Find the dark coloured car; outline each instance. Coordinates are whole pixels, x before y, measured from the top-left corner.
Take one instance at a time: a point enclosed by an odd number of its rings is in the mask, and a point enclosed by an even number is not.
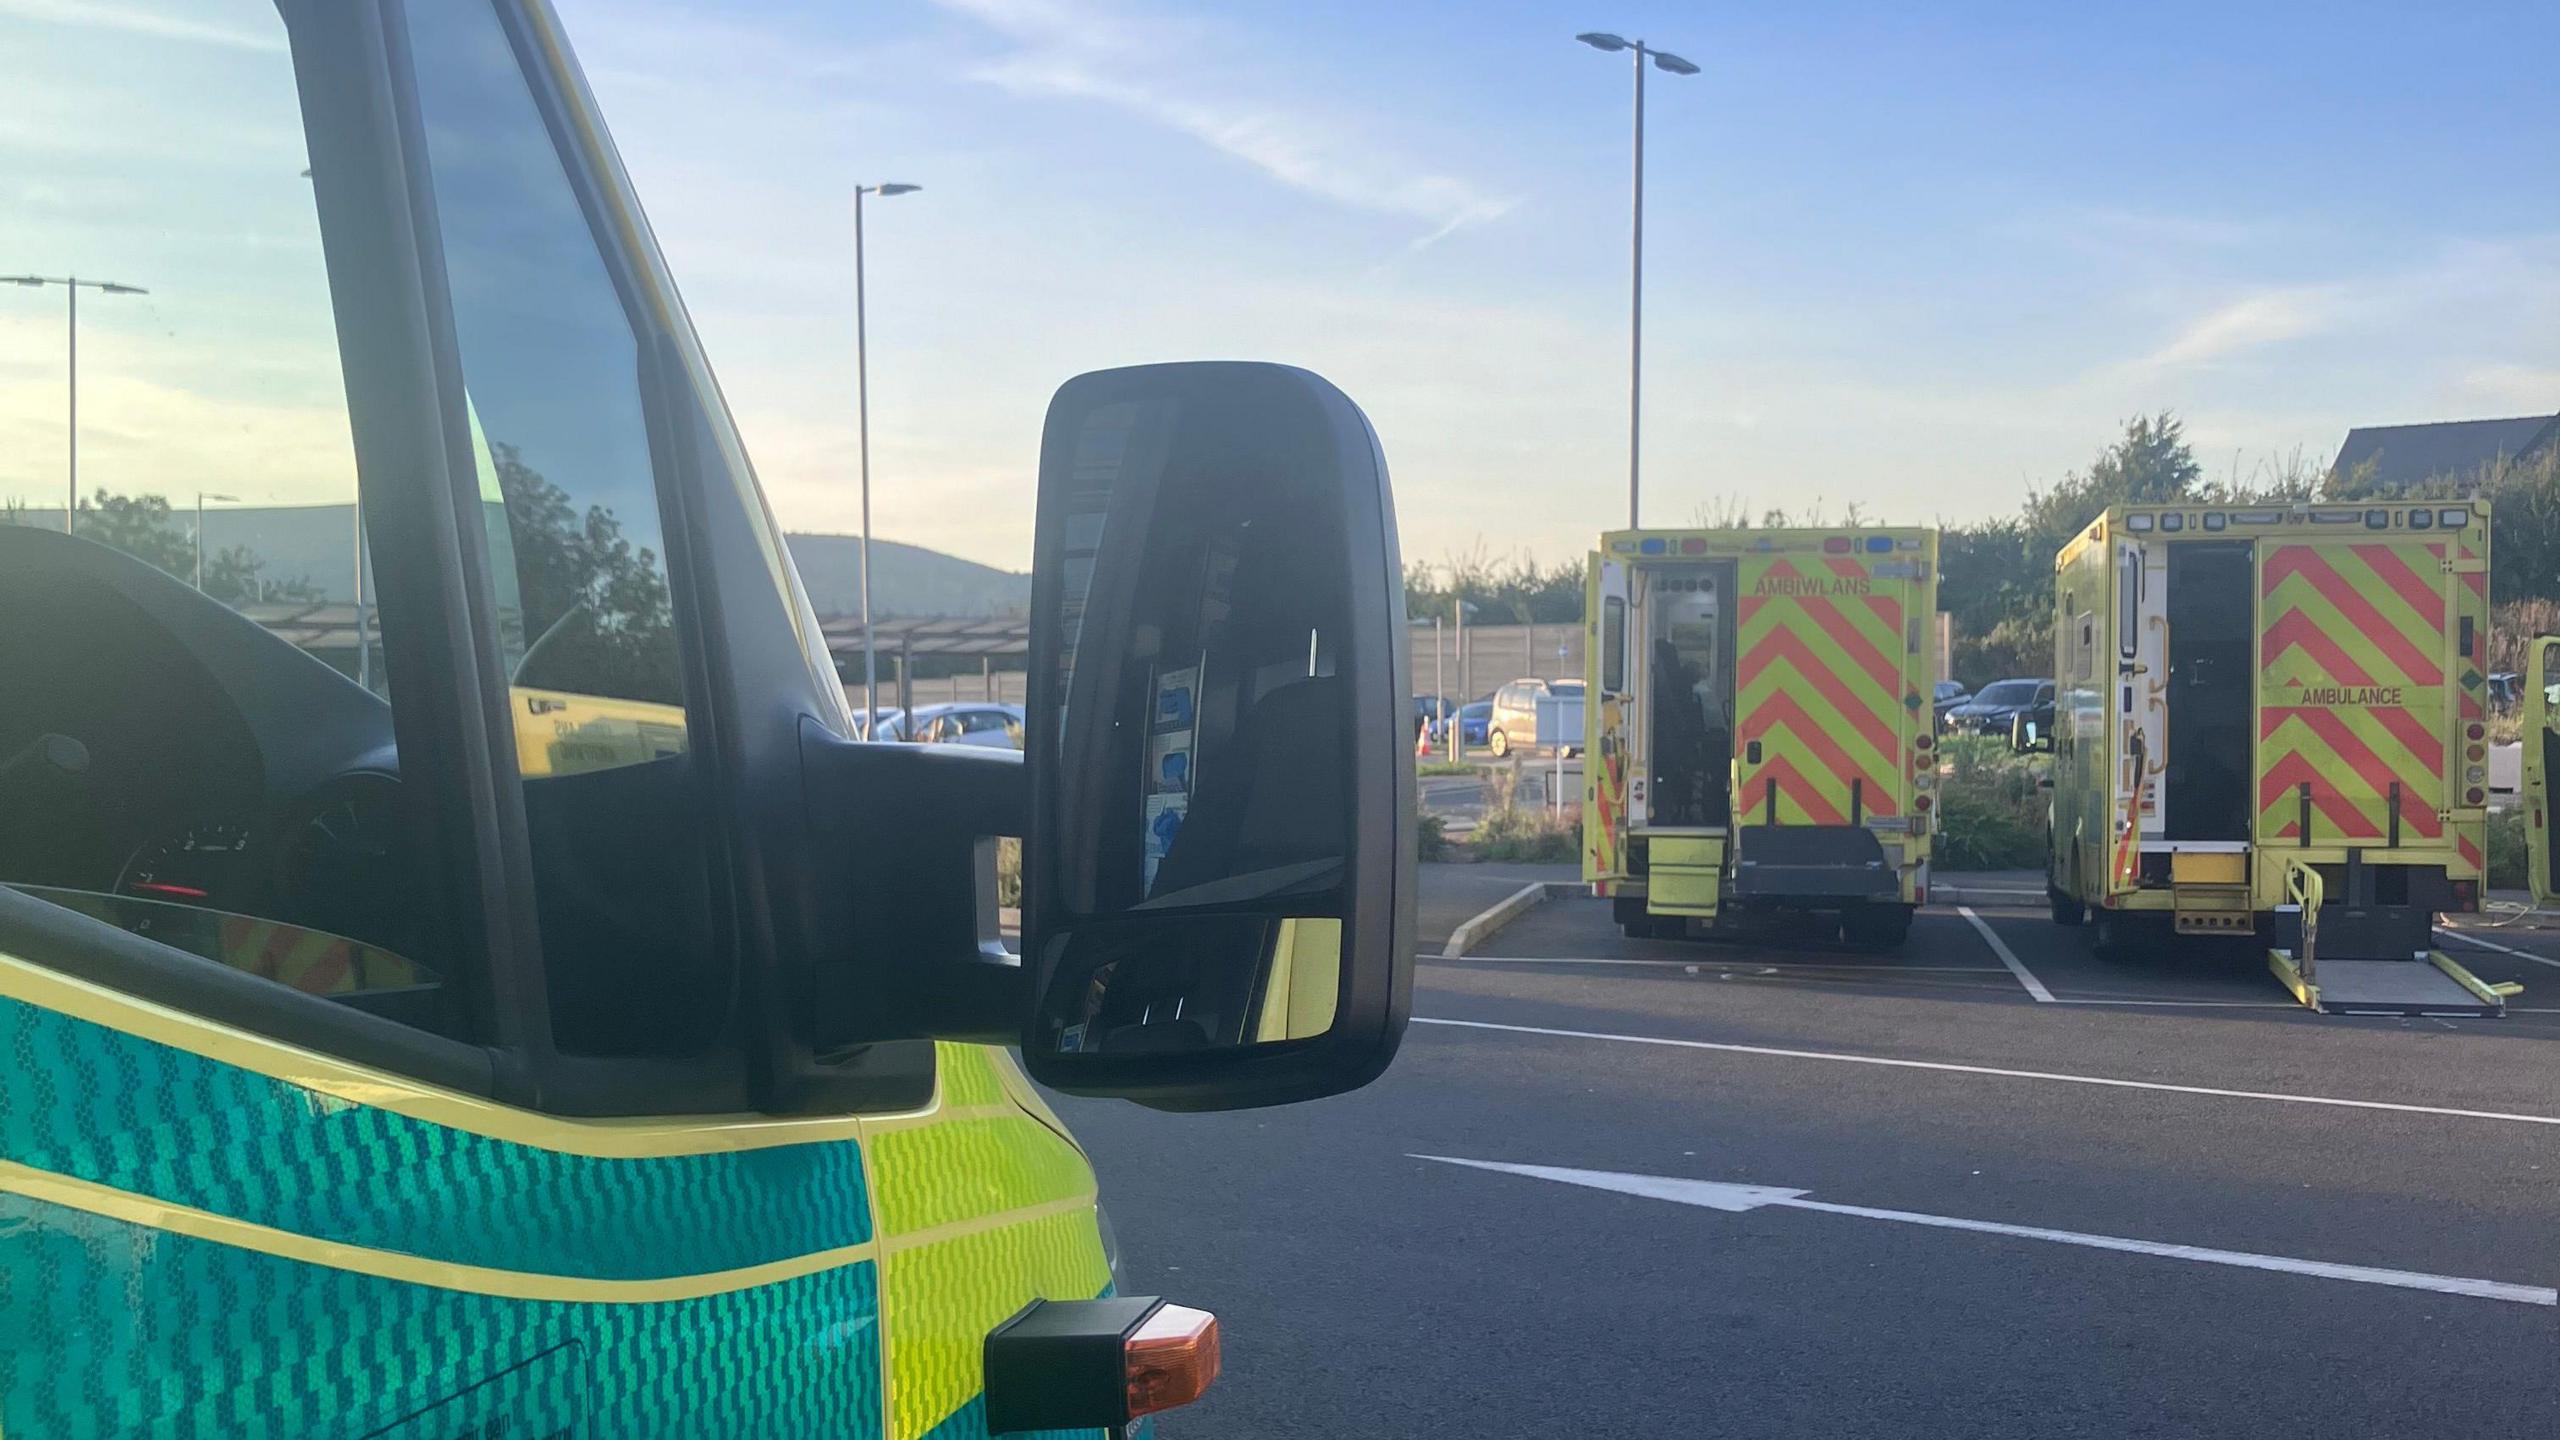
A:
[[[1946,729],[1960,733],[1985,733],[2008,736],[2013,718],[2040,705],[2050,708],[2055,688],[2050,680],[2016,678],[1997,681],[1982,688],[1969,699],[1950,707],[1946,713]]]
[[[1943,730],[1946,726],[1949,713],[1953,708],[1966,702],[1973,698],[1970,692],[1959,682],[1948,680],[1936,681],[1933,702],[1933,714],[1938,727]]]

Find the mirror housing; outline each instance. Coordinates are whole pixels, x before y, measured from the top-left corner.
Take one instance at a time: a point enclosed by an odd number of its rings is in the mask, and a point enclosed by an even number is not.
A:
[[[2011,724],[2011,742],[2013,750],[2018,753],[2051,753],[2056,749],[2049,721],[2041,722],[2030,713],[2020,713],[2013,716]]]
[[[1024,848],[1023,944],[1031,1001],[1020,1037],[1025,1067],[1044,1085],[1176,1110],[1239,1108],[1316,1098],[1365,1085],[1392,1059],[1410,1008],[1416,874],[1407,636],[1396,531],[1384,460],[1366,416],[1328,381],[1290,366],[1222,362],[1136,367],[1077,376],[1058,391],[1046,418],[1039,475],[1025,756],[1031,807]]]

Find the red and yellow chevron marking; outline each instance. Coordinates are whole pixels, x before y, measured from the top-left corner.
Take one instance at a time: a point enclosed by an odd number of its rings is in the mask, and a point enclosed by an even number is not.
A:
[[[1905,804],[1904,603],[1901,581],[1876,579],[1857,556],[1747,555],[1739,561],[1735,819],[1742,824],[1768,823],[1771,787],[1775,786],[1778,824],[1849,824],[1853,808],[1866,816],[1900,815]],[[1754,740],[1762,747],[1757,764],[1748,759]]]
[[[2371,841],[2390,835],[2392,787],[2399,789],[2399,832],[2404,844],[2442,840],[2448,759],[2448,632],[2454,604],[2439,545],[2378,541],[2338,545],[2277,545],[2264,552],[2261,573],[2259,835],[2299,839],[2303,821],[2303,786],[2309,785],[2312,840]]]
[[[398,955],[327,933],[237,915],[226,915],[220,925],[221,954],[225,965],[316,995],[332,995],[418,984],[416,967]]]

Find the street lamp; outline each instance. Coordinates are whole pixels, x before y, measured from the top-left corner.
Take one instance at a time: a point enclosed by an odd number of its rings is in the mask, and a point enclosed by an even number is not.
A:
[[[864,639],[864,708],[863,731],[866,737],[876,732],[876,648],[872,626],[871,494],[867,418],[867,347],[865,297],[863,219],[865,195],[875,194],[885,198],[917,192],[921,186],[905,183],[858,185],[854,192],[857,323],[857,385],[861,523],[860,546],[860,602]]]
[[[228,503],[239,503],[239,497],[226,494],[198,491],[195,495],[194,584],[201,594],[204,590],[205,543],[204,538],[204,505],[208,499]]]
[[[1645,78],[1647,61],[1668,73],[1685,76],[1700,73],[1697,66],[1679,56],[1650,48],[1641,40],[1631,41],[1607,32],[1586,32],[1575,37],[1581,42],[1604,52],[1631,51],[1634,65],[1633,180],[1631,267],[1629,522],[1629,528],[1639,528],[1640,492],[1641,296],[1642,268]]]
[[[83,280],[73,276],[51,277],[32,275],[0,276],[0,281],[30,288],[57,285],[65,288],[68,304],[68,360],[68,496],[64,521],[65,534],[72,533],[78,493],[77,466],[77,295],[82,288],[96,289],[103,294],[141,295],[150,293],[143,288],[114,282]]]

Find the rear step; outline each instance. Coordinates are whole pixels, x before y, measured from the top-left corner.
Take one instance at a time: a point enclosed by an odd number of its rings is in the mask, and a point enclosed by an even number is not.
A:
[[[2256,922],[2251,892],[2246,885],[2183,885],[2174,885],[2172,895],[2175,933],[2182,935],[2226,935],[2254,933]]]

